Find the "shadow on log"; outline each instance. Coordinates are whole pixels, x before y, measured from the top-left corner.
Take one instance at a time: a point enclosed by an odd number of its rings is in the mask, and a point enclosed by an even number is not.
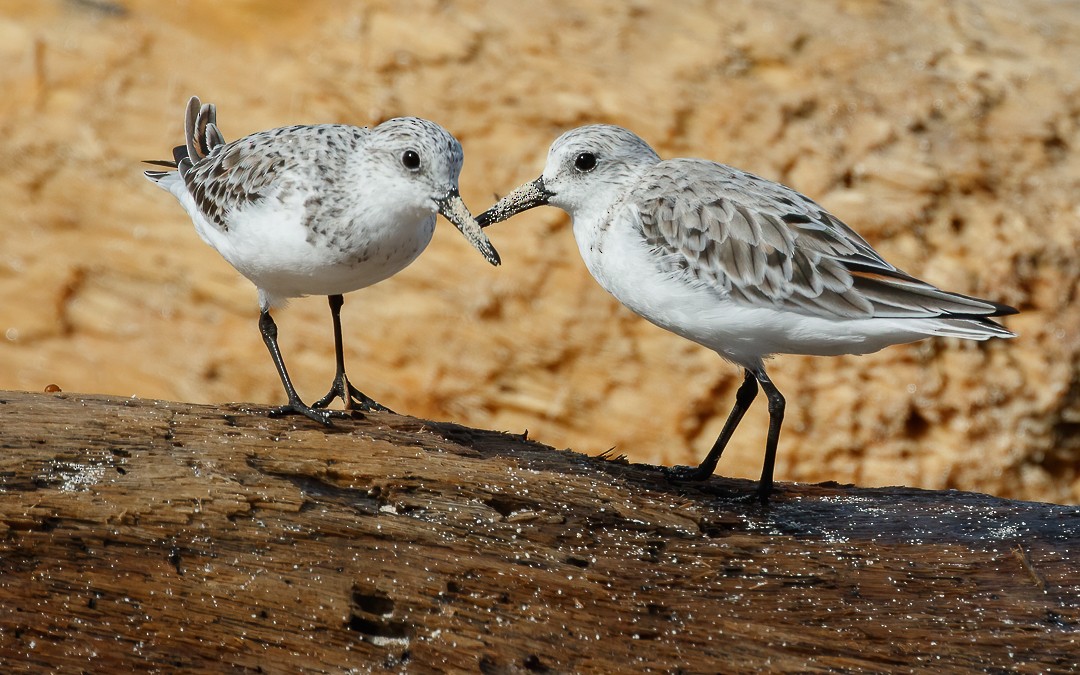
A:
[[[371,414],[324,431],[305,419],[269,419],[256,409],[60,394],[0,393],[0,662],[4,669],[111,671],[123,669],[380,670],[502,672],[608,672],[651,669],[666,672],[997,670],[1050,671],[1074,668],[1080,651],[1080,509],[1006,500],[970,493],[783,484],[767,509],[752,501],[754,483],[716,478],[703,484],[669,482],[657,468],[554,449],[511,435],[387,414]]]

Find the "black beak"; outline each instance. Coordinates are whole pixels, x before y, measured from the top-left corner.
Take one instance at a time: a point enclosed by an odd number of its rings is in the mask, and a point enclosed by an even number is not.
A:
[[[548,200],[554,194],[545,187],[543,176],[515,189],[501,199],[486,211],[477,217],[477,222],[481,228],[503,221],[519,213],[532,208],[548,204]]]
[[[439,213],[446,217],[491,264],[496,266],[500,264],[500,257],[487,237],[464,203],[456,187],[448,192],[446,196],[436,201]]]

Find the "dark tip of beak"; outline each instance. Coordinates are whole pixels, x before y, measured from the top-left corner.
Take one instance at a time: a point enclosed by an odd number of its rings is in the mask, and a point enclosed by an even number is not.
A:
[[[492,265],[499,265],[501,261],[498,254],[464,203],[460,196],[458,188],[454,187],[450,189],[444,197],[436,200],[439,212],[456,227],[477,250],[481,252]]]
[[[549,199],[554,193],[547,189],[542,176],[529,183],[522,185],[506,195],[490,208],[476,218],[478,223],[482,228],[500,222],[528,209],[548,204]]]

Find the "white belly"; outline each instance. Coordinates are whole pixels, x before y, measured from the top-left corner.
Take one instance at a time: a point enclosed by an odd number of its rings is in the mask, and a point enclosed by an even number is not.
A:
[[[192,217],[199,235],[214,248],[236,269],[258,287],[263,304],[268,307],[280,304],[291,297],[343,294],[369,286],[386,279],[405,268],[420,255],[430,242],[435,226],[435,214],[394,222],[356,220],[334,227],[332,223],[318,224],[314,231],[304,221],[304,209],[299,199],[283,202],[265,200],[230,217],[228,230],[224,231],[207,222],[195,207],[192,199],[185,191],[180,200]]]

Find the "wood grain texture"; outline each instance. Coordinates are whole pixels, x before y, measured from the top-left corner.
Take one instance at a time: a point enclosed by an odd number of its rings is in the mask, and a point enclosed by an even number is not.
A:
[[[930,340],[861,357],[778,357],[769,374],[789,402],[775,470],[779,480],[970,490],[1009,498],[1080,504],[1080,93],[1080,3],[1056,0],[671,2],[431,0],[269,0],[205,3],[177,0],[3,0],[0,4],[0,227],[0,390],[42,391],[49,383],[74,391],[213,404],[222,401],[282,402],[280,381],[260,338],[255,287],[201,240],[175,200],[143,179],[144,159],[167,157],[183,136],[184,105],[191,94],[215,103],[225,139],[301,122],[370,125],[397,116],[421,116],[445,126],[465,147],[460,194],[474,213],[541,172],[550,143],[579,124],[610,123],[632,129],[664,156],[713,159],[792,186],[846,222],[896,267],[942,288],[1011,304],[1022,311],[1004,322],[1020,339],[985,343]],[[346,362],[358,388],[392,409],[481,428],[530,431],[539,441],[594,453],[613,447],[638,463],[697,464],[721,431],[743,374],[713,353],[634,316],[596,283],[581,260],[566,214],[538,207],[488,231],[504,262],[494,269],[442,218],[425,254],[394,278],[347,296],[342,313]],[[285,359],[305,402],[324,394],[334,374],[332,328],[325,298],[311,297],[275,314]],[[759,400],[733,437],[719,468],[727,477],[758,477],[769,417]]]
[[[0,658],[4,672],[208,669],[333,672],[345,670],[508,672],[668,672],[998,670],[1053,672],[1075,667],[1080,631],[1080,573],[1068,554],[1080,545],[1078,508],[1007,500],[971,493],[784,483],[771,507],[755,505],[750,482],[715,478],[705,484],[670,483],[657,468],[553,449],[512,435],[388,414],[373,414],[323,430],[303,419],[270,419],[253,409],[76,395],[6,392],[0,396]]]

